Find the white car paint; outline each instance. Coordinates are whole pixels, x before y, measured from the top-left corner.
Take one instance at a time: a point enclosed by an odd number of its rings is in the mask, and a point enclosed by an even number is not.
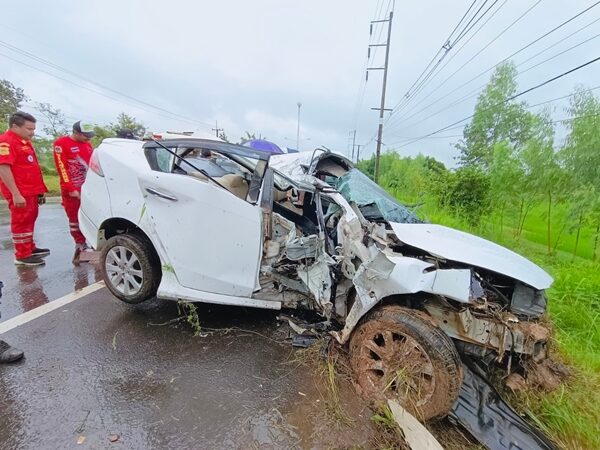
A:
[[[430,224],[411,224],[389,223],[399,240],[408,245],[424,250],[432,255],[486,269],[521,281],[539,290],[547,289],[553,282],[553,278],[537,265],[520,255],[492,242],[476,236],[440,225]]]
[[[216,185],[190,177],[177,174],[149,171],[138,174],[139,187],[145,199],[147,219],[153,226],[153,240],[161,241],[178,280],[182,286],[203,291],[238,296],[250,296],[257,286],[262,240],[262,224],[260,207],[248,203]]]
[[[337,250],[330,253],[325,232],[297,237],[295,224],[278,215],[272,216],[258,204],[254,205],[209,181],[185,175],[151,170],[141,141],[106,139],[96,151],[106,177],[101,177],[91,171],[83,188],[80,214],[83,234],[97,248],[102,245],[100,227],[108,219],[126,219],[146,234],[160,258],[162,278],[156,294],[161,298],[273,309],[280,309],[290,298],[277,289],[261,288],[259,275],[269,275],[282,252],[304,245],[318,256],[309,267],[298,261],[297,279],[289,279],[291,289],[300,296],[310,292],[316,309],[328,319],[334,312],[331,294],[333,280],[329,267],[338,264],[342,274],[353,284],[357,294],[354,303],[340,306],[345,321],[343,329],[334,335],[340,343],[346,342],[360,319],[383,299],[391,296],[426,293],[468,304],[473,302],[471,288],[473,274],[479,267],[505,275],[540,290],[550,286],[552,279],[542,269],[519,255],[483,239],[438,225],[390,223],[393,231],[401,242],[441,258],[466,264],[465,268],[439,268],[427,260],[398,253],[384,224],[368,223],[355,205],[350,205],[341,194],[311,174],[321,159],[333,170],[344,171],[352,166],[346,158],[322,152],[276,155],[270,157],[269,164],[278,174],[286,177],[294,189],[315,192],[339,205],[343,212],[337,224]],[[284,234],[263,244],[263,232],[268,228],[264,218],[270,216]],[[276,282],[285,285],[285,279],[280,276]],[[335,169],[336,158],[340,165]]]
[[[176,301],[182,300],[192,302],[197,302],[201,301],[207,303],[232,306],[241,306],[265,309],[280,310],[282,306],[281,301],[265,300],[245,297],[241,297],[200,291],[182,286],[173,272],[163,272],[163,276],[157,292],[159,298]]]

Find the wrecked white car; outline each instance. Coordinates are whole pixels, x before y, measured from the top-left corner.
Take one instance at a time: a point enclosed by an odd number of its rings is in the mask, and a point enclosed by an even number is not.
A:
[[[101,265],[106,285],[114,295],[126,303],[138,303],[155,296],[166,299],[272,309],[299,308],[314,310],[331,322],[331,333],[340,344],[348,345],[357,383],[365,396],[378,399],[395,398],[423,420],[447,414],[457,397],[464,377],[458,351],[503,362],[509,368],[518,360],[539,361],[545,358],[549,331],[537,322],[547,309],[544,291],[553,283],[551,277],[530,261],[494,243],[446,227],[424,223],[341,156],[320,149],[312,153],[274,155],[227,143],[192,138],[142,142],[107,138],[94,152],[83,193],[79,224],[90,244],[101,251]]]

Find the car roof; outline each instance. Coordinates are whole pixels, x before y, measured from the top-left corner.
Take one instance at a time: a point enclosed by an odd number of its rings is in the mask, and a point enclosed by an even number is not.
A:
[[[287,154],[275,154],[270,158],[269,166],[293,180],[304,179],[307,175],[312,176],[309,172],[315,167],[318,162],[324,159],[333,159],[349,169],[353,167],[353,163],[342,155],[333,152],[320,149],[313,150],[315,151],[302,152]]]
[[[206,139],[190,138],[177,138],[175,139],[163,139],[159,141],[147,141],[143,146],[144,149],[151,148],[161,148],[161,144],[169,148],[201,148],[222,153],[231,154],[261,160],[269,160],[272,153],[268,151],[264,151],[230,143]]]

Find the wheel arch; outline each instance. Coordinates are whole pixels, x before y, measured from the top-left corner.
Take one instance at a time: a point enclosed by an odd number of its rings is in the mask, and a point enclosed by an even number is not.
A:
[[[119,217],[112,217],[114,218],[107,219],[102,223],[98,230],[97,246],[96,250],[101,250],[109,239],[114,236],[119,234],[132,233],[143,237],[151,243],[156,254],[156,249],[148,233],[147,233],[139,226],[127,219]]]
[[[395,305],[409,308],[437,327],[437,322],[425,311],[419,308],[427,298],[431,298],[432,295],[424,292],[395,294],[389,294],[376,301],[370,303],[356,302],[357,293],[354,287],[349,292],[349,299],[351,293],[354,300],[351,305],[348,305],[348,313],[345,319],[344,327],[341,332],[334,332],[333,335],[340,344],[346,344],[354,331],[365,319],[371,312],[382,307],[390,305]]]

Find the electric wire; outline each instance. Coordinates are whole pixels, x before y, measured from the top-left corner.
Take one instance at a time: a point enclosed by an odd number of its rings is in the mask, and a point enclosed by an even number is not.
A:
[[[556,26],[511,54],[489,68],[483,71],[474,77],[465,82],[420,110],[417,113],[423,112],[430,107],[438,103],[460,89],[466,86],[475,80],[479,78],[515,56],[566,25],[589,11],[600,4],[600,1],[598,1]],[[559,41],[554,45],[557,45],[564,40],[595,23],[599,19],[597,19],[592,22]],[[409,112],[420,105],[423,101],[445,84],[445,82],[443,82],[434,89],[428,96],[424,98],[412,108]],[[552,47],[551,45],[548,49]]]
[[[425,118],[416,122],[403,126],[407,128],[412,128],[447,110],[479,95],[482,89],[485,88],[486,84],[484,84],[471,91],[467,94],[442,108],[430,114]],[[518,76],[522,75],[527,72],[560,56],[600,37],[600,33],[595,35],[556,54],[517,73]],[[546,49],[519,64],[516,67],[520,66],[543,53],[548,49]],[[404,120],[408,120],[418,114],[418,112],[404,118]],[[388,128],[392,127],[390,123]]]
[[[0,45],[13,52],[61,72],[79,79],[102,90],[107,91],[153,109],[171,115],[170,120],[175,118],[185,120],[191,123],[209,126],[209,124],[201,122],[183,115],[169,111],[165,109],[116,90],[96,82],[61,66],[53,63],[37,56],[32,53],[0,40]],[[4,57],[34,69],[81,88],[109,98],[122,103],[137,107],[147,112],[153,112],[138,105],[134,105],[94,89],[82,85],[57,75],[4,54],[0,54]]]
[[[600,56],[595,58],[584,63],[558,75],[544,81],[538,84],[505,99],[480,111],[483,112],[506,103],[522,96],[568,75],[584,68],[600,60]],[[451,129],[456,126],[474,117],[475,113],[458,121],[415,139],[398,147],[401,148],[424,139],[429,137]]]
[[[450,80],[465,67],[469,64],[491,45],[529,14],[534,8],[540,4],[542,0],[539,0],[530,7],[506,27],[474,55],[451,74],[444,79],[445,80],[432,91],[409,109],[406,114],[410,113]],[[444,69],[477,34],[495,15],[506,2],[501,5],[501,6],[471,37],[471,38],[460,47],[439,70],[437,73],[441,73]],[[401,114],[392,120],[392,117],[401,111],[394,110],[385,122],[392,123],[403,118]]]

